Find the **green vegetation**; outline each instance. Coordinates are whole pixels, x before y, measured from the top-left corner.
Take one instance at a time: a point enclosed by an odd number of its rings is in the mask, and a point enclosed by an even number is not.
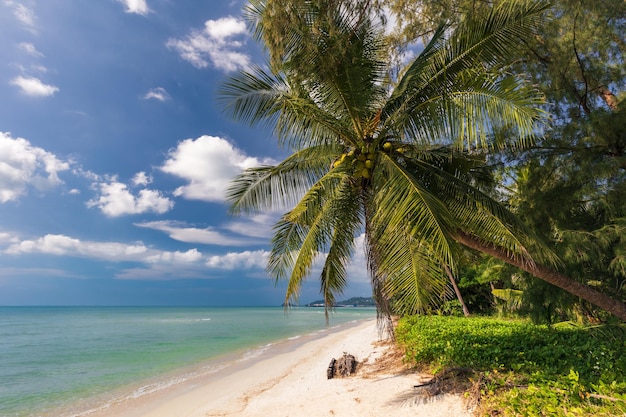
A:
[[[398,343],[405,350],[407,363],[427,369],[437,375],[451,368],[468,368],[472,370],[470,380],[480,392],[478,415],[534,416],[613,416],[626,414],[626,327],[605,325],[585,328],[566,323],[551,327],[535,325],[527,321],[489,318],[461,318],[438,316],[412,316],[401,319],[396,330]]]
[[[544,95],[546,103],[542,106],[551,116],[537,142],[525,149],[490,153],[486,167],[499,185],[492,193],[529,227],[548,242],[559,259],[558,270],[571,279],[590,286],[622,302],[626,299],[626,131],[626,93],[626,44],[623,39],[626,28],[626,2],[621,0],[585,1],[575,0],[557,0],[544,14],[545,20],[511,68],[514,73],[525,73]],[[458,268],[459,287],[472,313],[483,312],[494,300],[497,311],[532,317],[535,322],[547,324],[566,320],[598,322],[607,320],[606,314],[580,297],[574,297],[490,257],[473,258]],[[426,42],[443,19],[454,26],[468,16],[485,17],[493,7],[511,0],[478,1],[472,0],[373,0],[380,6],[389,8],[397,23],[390,34],[390,42],[403,48],[418,39]],[[498,290],[490,295],[491,288]]]

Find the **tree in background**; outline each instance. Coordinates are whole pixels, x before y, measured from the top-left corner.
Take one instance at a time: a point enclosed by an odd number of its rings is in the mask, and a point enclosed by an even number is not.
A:
[[[562,0],[554,2],[548,13],[549,19],[534,38],[529,39],[514,66],[517,72],[523,72],[546,96],[545,109],[551,114],[551,120],[541,140],[524,151],[502,155],[504,177],[512,192],[501,197],[536,232],[551,239],[553,249],[563,262],[562,269],[566,275],[622,300],[626,298],[626,154],[626,109],[620,103],[626,84],[625,38],[626,28],[626,2],[619,0],[597,1]],[[468,14],[479,16],[488,12],[493,2],[474,0],[445,0],[438,1],[396,0],[386,3],[403,27],[391,35],[393,41],[404,47],[431,34],[442,19],[460,23]],[[536,280],[516,280],[515,288],[524,288],[526,310],[536,317],[544,316],[567,317],[567,304],[578,317],[595,317],[599,313],[583,300],[552,290]]]
[[[453,28],[439,25],[420,54],[399,72],[389,66],[389,50],[366,2],[316,1],[257,0],[250,3],[249,12],[255,33],[270,51],[270,70],[258,68],[232,76],[224,85],[220,96],[234,117],[252,123],[270,123],[280,142],[294,152],[280,164],[246,170],[232,185],[229,196],[234,214],[289,207],[276,226],[268,268],[271,275],[288,281],[286,304],[296,299],[301,286],[321,253],[325,254],[320,280],[326,307],[330,307],[346,285],[346,268],[354,249],[354,237],[365,231],[370,276],[378,304],[384,314],[392,307],[399,313],[415,312],[447,296],[446,269],[457,271],[456,259],[462,245],[499,257],[600,306],[626,320],[626,305],[536,262],[550,261],[550,253],[518,219],[466,179],[463,167],[476,153],[528,145],[541,116],[539,95],[527,83],[510,73],[508,64],[531,35],[546,7],[542,2],[507,2],[506,6],[492,8],[481,19],[467,18]]]

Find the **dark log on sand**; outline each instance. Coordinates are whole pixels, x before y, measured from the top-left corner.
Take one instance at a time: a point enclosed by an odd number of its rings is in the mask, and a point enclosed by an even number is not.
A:
[[[355,372],[358,363],[353,355],[344,352],[343,356],[337,360],[333,357],[327,370],[327,378],[331,379],[335,376],[345,377],[350,375]]]

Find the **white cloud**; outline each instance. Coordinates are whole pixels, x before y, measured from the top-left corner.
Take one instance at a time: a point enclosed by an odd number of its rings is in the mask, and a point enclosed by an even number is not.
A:
[[[133,195],[125,184],[113,180],[110,182],[97,184],[101,195],[95,199],[90,200],[87,204],[88,207],[97,207],[106,215],[112,217],[116,217],[129,214],[138,214],[148,212],[153,212],[161,214],[167,212],[174,206],[174,202],[167,198],[162,196],[160,191],[146,189],[140,190],[138,195]]]
[[[0,232],[0,244],[17,243],[19,240],[16,236],[11,233],[5,232]]]
[[[36,47],[31,43],[26,42],[18,43],[18,47],[25,52],[30,55],[38,57],[43,57],[44,55],[36,49]]]
[[[269,213],[271,214],[259,214],[244,218],[240,218],[236,221],[229,223],[224,226],[225,229],[243,236],[254,237],[269,239],[272,235],[272,228],[277,221],[280,214]]]
[[[161,252],[157,254],[150,256],[146,258],[146,262],[150,263],[167,264],[184,264],[195,263],[202,260],[203,256],[198,250],[194,248],[184,252],[177,251],[173,252]]]
[[[218,202],[225,200],[225,192],[232,179],[245,169],[263,164],[268,164],[272,161],[261,161],[256,158],[247,156],[241,151],[224,139],[205,135],[195,139],[189,139],[179,142],[177,147],[169,152],[169,157],[160,170],[187,180],[189,184],[178,188],[174,194],[189,199]]]
[[[142,185],[144,186],[149,184],[152,183],[153,179],[152,177],[147,175],[146,173],[142,171],[143,172],[138,172],[133,178],[131,181],[134,186],[138,186]]]
[[[224,234],[212,227],[200,228],[190,227],[183,223],[172,221],[155,221],[151,222],[136,223],[135,226],[161,231],[167,233],[169,237],[175,240],[188,243],[197,243],[210,245],[229,246],[245,246],[245,245],[266,243],[265,240],[254,241],[248,238],[232,237]]]
[[[28,77],[18,76],[10,81],[10,84],[21,88],[24,93],[31,96],[42,96],[40,97],[50,96],[56,93],[59,89],[58,87],[50,85],[44,83],[39,79],[35,77]]]
[[[29,185],[39,190],[45,190],[59,185],[63,183],[58,176],[59,173],[70,168],[70,163],[59,159],[54,155],[41,148],[33,146],[24,138],[12,138],[9,132],[0,132],[0,203],[16,200],[21,196],[26,194]]]
[[[165,252],[146,258],[148,267],[128,268],[116,274],[116,279],[155,281],[189,279],[207,279],[224,278],[224,272],[230,273],[230,271],[237,270],[237,276],[244,277],[268,279],[264,271],[269,253],[262,251],[247,251],[239,253],[233,252],[222,255],[216,255],[210,256],[202,255],[194,249],[186,252]]]
[[[206,256],[195,248],[184,251],[162,251],[148,247],[141,242],[130,243],[85,241],[65,235],[50,234],[31,240],[19,240],[7,233],[0,233],[0,243],[10,244],[2,253],[16,256],[32,254],[44,254],[52,256],[59,256],[80,257],[116,263],[123,262],[138,262],[146,267],[130,268],[117,274],[116,278],[123,279],[166,280],[172,279],[195,278],[209,279],[218,276],[219,271],[229,271],[237,269],[243,271],[264,269],[269,255],[268,251],[254,251],[232,252],[221,255]]]
[[[355,239],[355,251],[350,263],[347,267],[348,280],[353,283],[370,283],[367,267],[367,260],[365,252],[365,235],[362,234]]]
[[[127,13],[133,13],[146,16],[150,11],[150,10],[145,0],[117,0],[121,3],[125,5]]]
[[[269,252],[267,251],[259,250],[257,251],[231,252],[224,255],[212,256],[208,257],[206,264],[208,267],[228,270],[241,269],[245,269],[266,268]]]
[[[169,99],[170,97],[166,90],[164,88],[160,87],[156,87],[148,91],[142,98],[146,100],[150,99],[154,99],[163,102]]]
[[[22,4],[12,0],[5,0],[4,4],[13,9],[13,13],[14,17],[28,29],[32,31],[36,30],[36,22],[37,18],[33,10],[27,7]]]
[[[149,264],[180,265],[187,265],[196,264],[201,268],[204,255],[194,248],[185,252],[177,251],[162,251],[149,248],[140,242],[130,244],[124,243],[112,242],[82,241],[68,236],[49,234],[33,240],[24,240],[11,245],[3,252],[12,255],[17,255],[37,253],[60,256],[74,256],[114,262],[140,262]]]
[[[169,39],[166,46],[177,51],[183,59],[188,61],[197,68],[206,68],[210,62],[218,69],[225,71],[232,71],[249,66],[250,62],[249,56],[239,51],[243,45],[243,41],[238,39],[243,38],[247,32],[246,26],[243,20],[231,16],[215,20],[207,20],[203,30],[193,30],[185,39]]]
[[[105,242],[83,241],[63,235],[57,235],[49,234],[34,240],[24,240],[18,243],[13,244],[6,249],[5,253],[14,255],[34,253],[41,253],[60,256],[81,256],[118,262],[127,261],[139,261],[145,259],[150,250],[143,243],[130,244],[126,244],[111,242]]]
[[[81,167],[77,167],[72,170],[73,174],[79,177],[85,178],[91,181],[96,182],[102,181],[102,177],[99,175],[91,171],[87,170],[85,170]]]

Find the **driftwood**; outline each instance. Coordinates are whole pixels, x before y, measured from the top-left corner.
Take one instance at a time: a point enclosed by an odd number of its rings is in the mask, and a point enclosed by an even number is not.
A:
[[[428,381],[418,385],[414,385],[414,388],[423,388],[431,396],[437,395],[446,392],[453,392],[460,387],[465,385],[466,381],[469,380],[469,376],[475,372],[469,368],[462,368],[458,367],[445,370]]]
[[[336,376],[344,377],[349,376],[356,371],[356,368],[358,363],[353,355],[344,352],[343,356],[338,359],[333,358],[331,361],[327,370],[327,378],[331,379]]]
[[[331,361],[327,370],[327,379],[331,379],[334,377],[335,373],[335,368],[336,360],[334,357]]]

